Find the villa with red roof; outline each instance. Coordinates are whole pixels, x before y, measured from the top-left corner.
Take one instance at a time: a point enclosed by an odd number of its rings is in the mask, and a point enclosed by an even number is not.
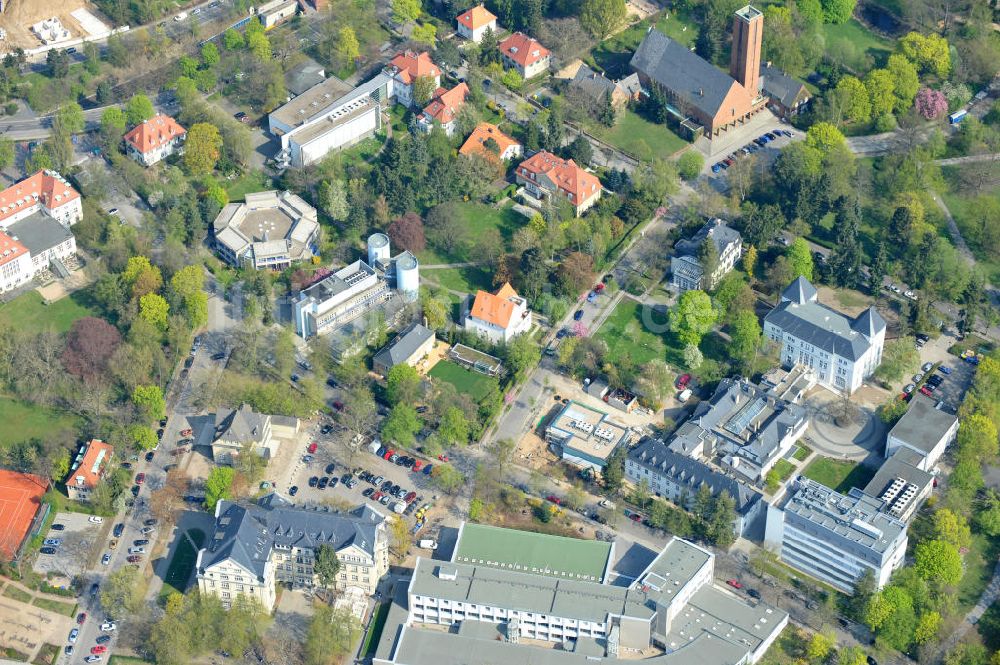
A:
[[[476,295],[471,311],[465,320],[465,329],[488,339],[495,344],[508,343],[514,336],[530,331],[532,319],[526,300],[520,297],[509,283],[505,283],[495,294],[480,290]]]
[[[470,88],[463,82],[447,91],[439,87],[435,92],[432,100],[425,108],[418,121],[423,130],[428,132],[433,128],[435,121],[440,124],[449,137],[453,134],[459,111],[464,105]]]
[[[522,153],[522,145],[514,139],[500,131],[497,126],[486,122],[480,122],[459,150],[462,155],[478,154],[497,157],[501,160],[507,160],[519,157]],[[490,149],[495,147],[495,153]],[[492,145],[487,142],[493,140]]]
[[[457,28],[457,33],[462,37],[476,43],[480,42],[487,29],[497,32],[497,17],[485,8],[482,3],[466,11],[459,14],[456,20]]]
[[[416,53],[412,51],[406,51],[395,56],[386,68],[386,72],[392,79],[391,90],[398,103],[409,108],[413,103],[412,91],[413,85],[418,78],[432,78],[435,88],[439,87],[441,72],[439,67],[432,61],[429,52]]]
[[[93,439],[82,447],[73,460],[70,472],[66,480],[67,495],[70,499],[82,501],[89,501],[92,491],[98,486],[105,471],[109,469],[114,452],[113,446],[97,439]]]
[[[186,137],[186,130],[171,117],[159,113],[152,118],[144,121],[126,133],[124,137],[128,156],[137,162],[148,167],[162,160],[180,150]]]
[[[572,159],[565,160],[545,151],[539,151],[519,165],[516,170],[516,181],[523,185],[528,194],[537,199],[542,199],[555,196],[566,199],[574,207],[577,217],[597,202],[600,198],[602,186],[598,178],[577,165]]]
[[[51,268],[55,274],[63,276],[69,273],[62,261],[76,254],[75,238],[68,228],[82,218],[81,196],[55,171],[40,171],[0,193],[0,292],[5,292],[26,284],[43,272]]]
[[[48,479],[34,474],[18,472],[0,468],[0,560],[11,561],[18,559],[25,545],[41,526],[49,506],[41,501],[49,487]]]
[[[551,52],[536,40],[520,32],[516,32],[500,42],[499,46],[504,64],[508,68],[516,69],[523,78],[527,80],[548,70],[551,60]]]

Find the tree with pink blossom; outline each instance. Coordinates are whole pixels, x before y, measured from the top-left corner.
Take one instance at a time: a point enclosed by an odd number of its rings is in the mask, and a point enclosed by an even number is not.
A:
[[[922,116],[927,119],[935,119],[948,110],[948,103],[946,97],[942,92],[925,87],[918,92],[915,99],[915,105],[918,112]]]

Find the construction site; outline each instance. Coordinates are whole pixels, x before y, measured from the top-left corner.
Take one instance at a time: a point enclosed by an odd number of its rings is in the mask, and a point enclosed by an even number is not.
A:
[[[5,53],[20,48],[27,51],[64,44],[68,46],[88,38],[96,39],[105,37],[112,28],[101,19],[97,10],[87,0],[0,0],[0,52]]]

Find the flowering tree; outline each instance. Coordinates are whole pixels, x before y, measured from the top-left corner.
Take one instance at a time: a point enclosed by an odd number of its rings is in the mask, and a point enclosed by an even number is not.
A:
[[[920,90],[917,95],[915,101],[916,108],[920,115],[927,119],[932,119],[936,118],[947,111],[948,107],[948,103],[945,96],[942,92],[925,87]]]

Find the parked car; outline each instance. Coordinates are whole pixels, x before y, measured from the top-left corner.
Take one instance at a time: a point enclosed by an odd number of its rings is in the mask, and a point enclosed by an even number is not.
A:
[[[87,617],[87,613],[86,612],[82,612],[77,615],[76,620],[77,625],[81,625],[86,622]]]
[[[154,526],[158,524],[158,520],[155,518],[151,518],[144,520],[144,525],[147,526]]]
[[[318,443],[314,441],[314,442],[310,443],[308,447],[307,448],[307,452],[310,454],[314,454],[317,452],[318,448]]]
[[[145,477],[145,473],[138,473],[135,478],[135,482],[138,486],[145,482],[144,481],[146,476]]]
[[[106,621],[100,625],[100,630],[104,632],[112,632],[116,630],[116,623],[113,621]]]
[[[140,532],[144,535],[148,535],[156,530],[155,529],[154,527],[150,526],[151,527],[143,527]]]
[[[549,495],[545,499],[557,505],[561,505],[563,501],[559,498],[553,495]]]
[[[915,388],[915,384],[911,383],[908,383],[903,389],[904,394],[908,394],[912,393]]]
[[[131,555],[140,554],[146,554],[145,546],[133,546],[128,549],[128,553]]]
[[[298,493],[298,489],[300,489],[296,486],[292,486],[289,490],[289,494],[290,496],[294,496]]]
[[[329,463],[325,469],[325,473],[328,475],[332,475],[333,474],[336,467],[334,463]]]
[[[726,580],[726,585],[727,584],[732,587],[737,589],[741,589],[743,585],[738,581],[734,579],[728,579],[730,580]]]
[[[149,540],[147,539],[136,539],[133,543],[134,546],[139,547],[144,546],[149,544]]]
[[[43,547],[39,550],[41,554],[50,555],[54,554],[56,553],[56,549],[52,547]]]
[[[317,486],[320,490],[326,489],[330,484],[330,477],[325,476],[320,478]]]
[[[94,663],[101,662],[104,658],[100,655],[88,655],[84,660],[85,663]]]
[[[90,523],[99,524],[103,523],[103,517],[98,516],[94,515],[95,516],[90,516],[88,520]]]
[[[371,487],[368,487],[370,488],[366,488],[362,493],[362,497],[363,496],[366,498],[370,497],[375,493],[375,489]]]
[[[312,488],[317,487],[319,480],[318,476],[313,476],[309,478],[308,482],[308,486]]]
[[[112,639],[110,635],[102,635],[95,638],[95,643],[100,644],[104,644],[108,643]]]
[[[761,596],[760,592],[755,589],[749,589],[748,588],[747,593],[750,597],[760,600]]]
[[[919,392],[924,395],[928,397],[932,396],[932,392],[933,391],[929,390],[929,387],[925,385],[925,386],[921,387]]]
[[[54,547],[58,547],[61,543],[61,539],[46,539],[43,541],[43,545]]]
[[[939,365],[938,370],[946,375],[950,375],[951,374],[953,370],[949,367],[944,365]]]
[[[111,556],[110,552],[103,554],[101,561],[101,564],[105,566],[109,565],[111,560]]]
[[[691,379],[691,375],[686,373],[679,377],[677,384],[677,389],[682,389],[686,388],[689,383]]]
[[[79,635],[79,629],[73,628],[70,632],[68,638],[68,642],[75,643]]]
[[[573,318],[576,321],[580,321],[583,317],[584,313],[582,309],[578,310],[574,313]]]
[[[97,645],[91,648],[91,654],[102,654],[107,651],[107,647],[103,645]]]
[[[933,367],[933,363],[929,362],[922,364],[921,370],[923,373],[927,373]]]
[[[65,529],[65,525],[59,523],[55,523],[50,526],[51,530],[58,531],[62,531]]]

